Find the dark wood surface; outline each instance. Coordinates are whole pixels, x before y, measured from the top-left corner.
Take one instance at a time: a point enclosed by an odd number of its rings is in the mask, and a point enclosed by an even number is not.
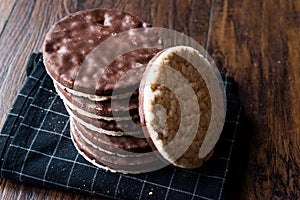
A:
[[[98,7],[115,8],[137,14],[155,26],[174,29],[185,33],[197,40],[202,46],[206,47],[220,69],[234,76],[238,83],[241,100],[245,107],[246,115],[245,126],[238,149],[237,161],[234,165],[233,177],[229,189],[231,198],[242,199],[300,199],[300,61],[300,1],[274,0],[255,1],[251,0],[144,0],[116,0],[112,1],[82,0],[78,1],[56,0],[51,1],[37,0],[0,0],[0,113],[0,127],[2,127],[8,112],[25,79],[25,65],[28,55],[32,52],[40,51],[45,34],[52,24],[65,15],[78,10]],[[12,181],[1,179],[0,199],[90,199],[95,197],[19,183]]]

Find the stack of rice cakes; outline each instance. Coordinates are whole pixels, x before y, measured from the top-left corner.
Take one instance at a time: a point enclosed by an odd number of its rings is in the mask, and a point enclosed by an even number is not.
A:
[[[204,161],[211,157],[213,150],[208,146],[203,144],[210,125],[213,124],[211,129],[215,134],[209,137],[208,141],[217,141],[223,123],[218,125],[214,122],[222,122],[224,115],[221,111],[219,118],[212,114],[213,105],[223,112],[222,102],[211,103],[211,95],[202,76],[186,58],[190,58],[197,61],[197,67],[211,68],[210,63],[196,50],[190,47],[180,46],[162,50],[158,34],[150,29],[150,25],[135,16],[121,11],[105,9],[95,9],[75,13],[67,16],[54,25],[46,36],[43,52],[46,69],[53,81],[57,92],[63,101],[70,116],[70,133],[76,148],[83,157],[98,167],[115,172],[136,174],[155,170],[170,164],[184,168],[193,168],[200,167]],[[212,84],[219,85],[219,81],[212,72]],[[173,92],[165,88],[166,83],[175,88]],[[170,68],[177,72],[172,75],[165,74]],[[202,146],[207,149],[205,154],[199,157]],[[194,98],[187,94],[188,89],[190,85]],[[187,85],[181,83],[182,78],[188,81]],[[183,102],[178,101],[177,97],[182,97]],[[135,31],[142,27],[142,31]],[[219,91],[217,86],[215,91]]]
[[[46,37],[43,50],[44,62],[47,71],[53,80],[56,89],[70,115],[70,130],[73,141],[78,151],[88,160],[97,166],[114,172],[131,173],[138,173],[151,170],[151,166],[155,167],[161,161],[152,151],[147,141],[144,137],[142,129],[139,123],[138,106],[138,89],[145,66],[160,50],[153,48],[143,48],[128,52],[118,57],[109,66],[101,66],[96,61],[88,66],[87,74],[82,70],[82,66],[89,53],[105,40],[122,32],[132,29],[149,27],[149,25],[137,17],[117,10],[95,9],[93,10],[82,11],[66,16],[51,28]],[[130,71],[134,71],[125,78],[121,81],[123,75]],[[100,53],[100,57],[106,53]]]

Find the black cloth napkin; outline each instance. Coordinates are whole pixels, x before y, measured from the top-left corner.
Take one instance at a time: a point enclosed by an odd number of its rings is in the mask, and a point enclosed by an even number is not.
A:
[[[237,96],[235,84],[233,78],[223,76],[227,95],[227,113],[225,126],[212,158],[199,169],[189,170],[169,166],[158,171],[136,175],[127,175],[109,172],[95,167],[78,154],[71,140],[69,132],[69,117],[60,98],[55,91],[51,79],[47,74],[44,67],[41,53],[31,54],[27,67],[27,79],[10,112],[0,135],[1,177],[41,185],[94,194],[114,199],[223,199],[230,172],[230,168],[234,151],[234,147],[239,130],[243,109]]]

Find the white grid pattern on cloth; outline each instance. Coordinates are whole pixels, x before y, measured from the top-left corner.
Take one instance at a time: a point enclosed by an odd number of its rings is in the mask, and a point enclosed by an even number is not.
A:
[[[36,105],[31,105],[31,106],[42,110],[46,112],[52,112],[52,113],[60,115],[65,117],[69,117],[69,116],[63,113],[55,112],[57,111],[50,110],[40,107]],[[55,98],[57,97],[56,95]]]
[[[174,190],[188,194],[192,194],[190,193],[188,193],[184,191],[171,188],[172,181],[171,180],[168,188],[167,186],[168,190]],[[150,182],[144,181],[145,183],[148,182],[147,183],[155,185],[161,187],[166,187],[155,183]],[[118,181],[116,189],[116,193],[118,190],[118,186],[120,182],[122,175],[120,175],[119,181]],[[192,195],[197,197],[206,198],[195,194],[194,193],[193,191]],[[221,177],[210,176],[207,177],[216,178],[220,178],[225,179]],[[174,171],[172,177],[172,179],[175,173]],[[34,151],[36,153],[40,153],[42,152],[38,152]],[[74,163],[75,163],[77,162],[73,162],[73,166],[74,168]],[[61,158],[57,157],[55,158],[59,159]],[[72,162],[72,160],[69,160],[69,162]],[[199,177],[202,174],[198,174]],[[65,161],[67,160],[63,159],[61,159]],[[50,132],[48,133],[52,133],[54,132]],[[79,163],[77,164],[81,164],[83,163]],[[188,170],[185,171],[189,172]],[[45,180],[44,180],[45,182],[47,181]],[[69,178],[70,180],[70,175]],[[68,139],[70,139],[69,137]],[[29,150],[28,148],[27,150]],[[42,155],[44,155],[43,153]],[[192,171],[191,173],[193,173]],[[22,174],[21,172],[20,174]],[[67,187],[69,187],[68,185]],[[209,199],[208,197],[207,199]]]
[[[175,168],[174,170],[168,187],[155,183],[149,181],[143,180],[143,185],[146,183],[150,184],[164,188],[167,188],[167,191],[173,190],[187,194],[192,195],[192,197],[199,197],[205,199],[210,199],[199,195],[195,194],[196,189],[197,185],[196,185],[194,190],[193,193],[191,193],[181,190],[173,188],[171,188],[172,180],[175,174]],[[68,161],[73,163],[73,164],[72,168],[70,172],[70,176],[68,178],[68,182],[69,182],[72,172],[73,167],[74,169],[75,163],[79,164],[84,164],[76,162],[78,155],[77,156],[74,163],[73,161],[74,160],[68,160],[59,158],[52,155],[47,155],[45,156],[50,156],[51,158],[55,157],[56,159],[60,159],[64,161]],[[37,128],[26,125],[29,127],[34,129],[38,131],[44,131],[53,134],[57,134],[61,136],[62,137],[66,137],[69,139],[71,138],[66,136],[62,134],[41,129],[42,128]],[[127,176],[121,175],[120,175],[115,192],[115,194],[114,198],[116,198],[117,197],[118,187],[120,183],[122,176],[129,178]],[[33,105],[33,107],[46,111],[46,114],[51,111],[50,109],[46,109],[39,106]],[[197,184],[201,175],[201,173],[196,173],[186,170],[184,171],[192,173],[199,176],[197,178]],[[224,180],[224,178],[215,176],[203,175],[212,178],[220,179]],[[34,151],[32,152],[39,153],[44,156],[46,155],[40,152]],[[54,98],[50,105],[52,105],[56,98]],[[224,139],[232,142],[234,139],[233,140],[229,139]],[[228,158],[224,158],[228,161],[227,165],[230,159]],[[47,181],[44,177],[43,181],[47,183]],[[95,181],[96,172],[93,179]],[[91,192],[95,193],[96,192],[91,189]],[[165,199],[167,199],[168,191],[166,195]],[[29,149],[25,149],[29,152],[31,150]],[[140,195],[142,195],[143,190],[142,189]],[[24,174],[21,171],[20,175]],[[67,183],[67,187],[70,188],[70,187]],[[142,180],[140,179],[136,179],[140,181]],[[66,127],[67,122],[64,126]],[[86,166],[90,167],[91,166],[85,165]],[[27,124],[22,124],[23,125],[27,126],[25,125]],[[56,97],[57,95],[54,96]]]
[[[119,185],[121,181],[122,176],[120,173],[118,181],[116,185],[116,188],[114,194],[114,198],[116,198],[118,193]]]
[[[211,178],[224,180],[224,177],[215,176],[211,175],[203,174],[191,171],[190,171],[186,169],[180,169],[183,171],[194,175],[206,177]]]
[[[201,198],[208,200],[213,200],[213,199],[203,196],[196,194],[191,193],[186,191],[174,188],[160,184],[149,181],[146,181],[145,179],[145,183],[163,188],[175,191],[189,195]],[[134,176],[122,175],[120,176],[135,180],[142,182],[143,182],[143,180],[135,177]],[[174,172],[175,168],[174,170],[173,168],[173,174]],[[118,183],[120,182],[119,180]]]
[[[241,110],[242,112],[242,108],[241,105],[238,113],[236,123],[237,121],[235,128],[232,140],[230,147],[230,149],[227,162],[226,165],[226,167],[224,173],[224,177],[226,178],[227,176],[230,160],[228,159],[231,157],[234,144],[235,140],[236,140],[236,136],[237,132],[238,124],[240,118]],[[221,200],[222,196],[222,194],[224,187],[226,179],[224,179],[222,182],[222,186],[221,186],[218,198],[218,200]]]
[[[8,116],[12,116],[22,119],[24,118],[24,116],[20,114],[22,113],[16,113],[12,112],[15,110],[12,109],[8,114]],[[27,95],[29,94],[23,94],[22,91],[18,94],[18,97],[17,98],[21,97],[27,99],[34,100],[34,97],[30,96]],[[35,78],[34,80],[36,80]],[[2,133],[1,135],[3,135]]]
[[[54,157],[60,144],[61,140],[62,139],[64,135],[62,134],[60,134],[58,141],[52,155],[51,156],[47,165],[44,173],[43,180],[46,180],[46,176],[50,165],[52,160]],[[66,130],[70,121],[69,118],[68,120],[65,124],[64,128],[63,128],[62,132],[63,134]]]
[[[91,189],[90,189],[94,195],[95,192],[94,189],[94,186],[96,179],[99,169],[100,168],[96,168],[95,173],[92,180]]]
[[[236,137],[236,131],[239,124],[238,121],[240,116],[241,108],[237,117],[237,121],[230,121],[230,123],[236,123],[235,130],[232,138],[222,138],[222,140],[230,142],[230,149],[228,157],[219,156],[214,158],[226,161],[226,169],[223,169],[224,173],[223,177],[213,175],[205,174],[200,173],[188,170],[182,170],[185,172],[190,173],[197,176],[196,182],[192,192],[170,187],[172,186],[173,179],[176,174],[176,168],[173,169],[172,176],[169,182],[168,186],[160,184],[159,183],[147,180],[147,174],[144,179],[133,176],[120,174],[117,182],[116,183],[115,193],[111,195],[107,195],[103,193],[99,193],[95,190],[94,185],[100,170],[103,170],[91,165],[76,161],[78,160],[79,154],[77,154],[75,159],[67,159],[60,157],[55,156],[55,153],[58,147],[59,141],[53,153],[50,155],[46,153],[31,149],[36,138],[40,131],[43,131],[49,134],[53,134],[59,136],[59,140],[65,138],[71,141],[70,137],[64,134],[66,128],[68,123],[66,123],[62,131],[58,132],[51,131],[43,129],[42,128],[44,121],[49,113],[52,113],[60,115],[64,117],[68,117],[66,114],[51,110],[53,103],[59,99],[57,94],[52,92],[53,90],[48,89],[43,86],[38,87],[51,93],[54,97],[51,102],[49,108],[44,108],[39,105],[31,104],[30,106],[34,107],[41,110],[46,111],[42,122],[39,128],[38,128],[22,123],[19,125],[35,130],[36,134],[29,147],[30,148],[26,148],[22,147],[11,144],[10,147],[14,148],[18,148],[27,151],[24,162],[20,171],[16,171],[8,169],[1,169],[4,171],[14,173],[19,175],[20,180],[22,176],[27,177],[46,183],[50,183],[58,186],[65,187],[72,189],[93,193],[111,198],[117,198],[119,189],[120,183],[123,178],[131,179],[139,181],[142,185],[139,195],[141,200],[143,194],[145,185],[148,184],[162,188],[167,189],[165,196],[166,200],[168,197],[169,191],[174,191],[189,195],[194,199],[195,197],[209,200],[213,199],[197,194],[197,188],[202,176],[207,177],[213,179],[221,180],[222,184],[218,198],[220,200],[223,190],[224,186],[228,172],[229,165],[233,147]],[[68,178],[67,185],[58,183],[46,179],[47,169],[54,158],[61,161],[66,162],[72,163]],[[46,166],[45,171],[43,178],[32,176],[32,175],[23,173],[23,169],[29,152],[33,152],[43,156],[49,157],[50,159]],[[85,166],[93,169],[93,176],[91,185],[90,190],[74,187],[69,184],[75,164]],[[16,117],[24,117],[14,113],[10,114]],[[37,81],[41,81],[34,77],[29,77],[32,79]],[[227,87],[227,77],[224,82]],[[20,95],[21,96],[26,97],[25,93]],[[230,100],[230,102],[235,103],[240,103]],[[28,97],[33,100],[33,97]]]
[[[22,119],[25,117],[23,116],[19,116],[18,114],[12,113],[7,114],[15,117],[18,117]]]
[[[18,95],[32,100],[35,98],[33,97],[31,97],[27,95],[20,93]]]
[[[77,154],[71,168],[67,181],[66,187],[69,188],[70,180],[72,176],[72,174],[74,170],[75,165],[79,156],[79,154]]]
[[[144,180],[143,179],[143,184],[147,183],[150,184],[164,188],[168,188],[166,189],[168,190],[166,191],[172,190],[176,191],[191,195],[194,197],[199,197],[205,199],[209,199],[211,198],[207,198],[200,195],[195,194],[196,186],[193,192],[194,193],[191,193],[181,190],[173,188],[171,188],[172,181],[175,174],[175,168],[174,170],[168,187],[155,183]],[[49,155],[46,156],[50,156],[51,158],[55,157],[56,159],[60,159],[64,161],[68,161],[73,163],[73,164],[72,168],[70,172],[70,176],[68,178],[68,183],[71,177],[73,167],[74,169],[75,164],[85,164],[76,162],[78,155],[77,156],[74,163],[72,160],[61,159],[61,158]],[[40,131],[44,131],[53,134],[57,134],[63,137],[68,137],[66,138],[70,139],[70,137],[65,136],[62,134],[58,134],[58,133],[45,130],[38,128],[31,127],[27,125],[27,127],[34,128],[34,129]],[[118,187],[120,183],[122,176],[129,178],[127,176],[121,175],[120,174],[119,180],[117,183],[117,188],[116,186],[115,194],[114,198],[118,197],[117,196]],[[34,105],[32,106],[45,111],[51,112],[51,110],[46,109],[39,106]],[[220,179],[224,180],[224,177],[211,176],[207,175],[203,175],[211,178]],[[184,171],[198,175],[197,180],[199,179],[202,174],[200,173],[195,173],[191,171],[185,170]],[[45,156],[45,154],[43,154],[40,152],[34,151],[32,152],[39,153]],[[165,198],[166,200],[169,193],[167,192]],[[229,139],[225,139],[232,142],[234,140]],[[51,104],[52,105],[55,99],[54,98]],[[229,158],[224,158],[229,161]],[[43,180],[44,182],[48,182],[44,179]],[[70,187],[67,183],[67,187],[70,188]],[[30,151],[30,149],[25,149],[28,151]],[[141,189],[141,196],[143,191]],[[86,166],[90,167],[91,166],[85,165]],[[141,179],[137,179],[140,180],[141,182]],[[92,190],[91,190],[92,192],[94,191]],[[21,124],[24,125],[26,124]]]
[[[30,76],[27,76],[30,78],[36,81],[41,81],[41,80],[37,78],[32,76],[31,74]]]
[[[42,131],[47,133],[56,135],[69,139],[71,139],[71,137],[63,134],[52,131],[47,130],[42,128],[38,128],[22,123],[20,123],[20,126],[22,126],[38,131]],[[67,126],[67,123],[66,124]]]
[[[22,175],[27,159],[28,156],[30,152],[31,151],[27,151],[26,155],[25,156],[23,164],[20,171],[19,181],[22,181]],[[41,128],[42,128],[42,127],[47,116],[47,114],[50,110],[54,102],[54,100],[57,98],[55,98],[51,103],[48,109],[46,109],[46,112],[40,125],[39,129]],[[38,136],[39,130],[38,131],[37,133],[34,137],[30,145],[29,149],[31,149],[35,141]]]
[[[4,171],[8,172],[12,172],[16,174],[36,180],[40,181],[44,181],[42,180],[44,179],[40,178],[26,174],[21,174],[20,172],[7,169],[1,169]],[[62,187],[64,188],[65,186],[66,185],[62,184],[48,180],[45,180],[45,182],[51,184]],[[92,193],[92,191],[88,190],[87,190],[80,188],[69,186],[69,189],[78,190],[84,192]],[[100,196],[108,197],[109,198],[113,198],[110,196],[105,194],[94,192],[94,194],[96,194]],[[121,200],[120,198],[116,198],[114,199]]]
[[[226,94],[226,90],[228,82],[227,77],[225,75],[225,80],[223,81],[224,85],[224,91],[225,89],[224,93]]]
[[[140,193],[139,200],[143,199],[142,198],[142,196],[144,189],[147,177],[149,176],[146,174],[145,179],[144,179]]]
[[[195,196],[197,189],[198,185],[201,175],[198,175],[197,178],[194,188],[192,198],[191,200],[192,200],[196,197]]]
[[[8,134],[1,134],[0,136],[7,137],[11,136]]]
[[[165,195],[165,198],[163,199],[167,200],[168,194],[171,187],[172,182],[176,171],[176,169],[174,169],[172,173],[172,175],[169,182],[169,186],[167,187],[167,191]]]
[[[95,169],[97,169],[97,167],[96,166],[92,166],[84,163],[73,160],[60,157],[54,156],[38,151],[22,147],[14,145],[15,144],[11,144],[10,147],[16,148],[31,152],[38,154],[42,155],[40,156],[45,156],[50,158],[53,157],[55,159],[60,160],[65,162],[69,162],[69,163],[81,165],[87,167],[91,167]]]
[[[191,193],[187,192],[183,190],[176,189],[171,187],[172,181],[173,178],[175,174],[176,168],[174,168],[171,179],[169,183],[169,186],[166,186],[146,180],[146,177],[144,180],[126,175],[124,175],[120,174],[119,177],[115,191],[114,199],[115,198],[117,197],[118,188],[122,177],[127,177],[125,178],[133,179],[138,181],[143,182],[143,184],[147,183],[151,185],[159,186],[159,187],[168,189],[169,190],[173,190],[179,192],[206,199],[211,200],[213,200],[200,195],[195,194],[195,192]],[[70,173],[68,177],[68,182],[71,177],[73,169],[75,165],[76,164],[81,165],[87,167],[93,167],[98,172],[99,168],[92,166],[76,161],[79,155],[78,153],[75,159],[75,160],[66,159],[59,157],[47,154],[34,150],[26,148],[19,147],[12,144],[11,147],[18,148],[31,152],[32,152],[45,156],[59,160],[72,163],[72,167]],[[224,178],[213,176],[211,176],[199,173],[195,173],[187,170],[182,170],[199,176],[197,177],[204,176],[215,179],[224,179]],[[41,179],[43,180],[47,183],[48,181],[45,179]],[[93,194],[94,193],[92,189],[90,190]],[[94,182],[95,180],[95,174],[93,180]],[[68,186],[66,187],[70,188],[72,187]],[[143,192],[141,191],[140,195]],[[5,168],[4,171],[6,170]],[[20,174],[22,173],[17,173]],[[26,175],[29,176],[31,175]]]
[[[222,140],[232,143],[236,142],[235,141],[234,139],[229,139],[225,138]]]
[[[8,114],[9,115],[23,119],[25,117],[19,113],[14,113],[13,110],[14,112],[13,108]],[[29,94],[24,94],[20,92],[21,93],[19,93],[17,98],[21,97],[27,99],[34,100],[34,97],[30,96],[27,95]]]
[[[217,156],[217,157],[214,158],[219,159],[220,159],[229,161],[230,159],[229,158]]]
[[[4,148],[3,148],[1,153],[5,152],[8,149],[5,149],[6,143],[13,140],[15,136],[15,132],[13,131],[16,131],[18,127],[18,122],[21,118],[23,121],[25,112],[24,114],[23,108],[26,104],[30,104],[34,99],[34,98],[35,97],[31,96],[31,93],[35,94],[37,89],[38,88],[34,86],[38,83],[41,83],[43,79],[43,78],[46,73],[40,70],[36,69],[32,71],[32,74],[37,76],[38,77],[28,76],[24,86],[23,87],[20,92],[19,92],[14,104],[19,100],[17,106],[13,105],[13,106],[8,114],[6,122],[11,121],[8,119],[12,117],[14,118],[12,124],[9,125],[11,129],[10,130],[7,134],[4,134],[1,130],[0,135],[3,139],[5,141]],[[25,86],[30,84],[31,85],[30,89],[26,88]],[[1,165],[1,176],[3,176],[2,169],[3,169],[3,165]],[[7,125],[5,123],[3,127],[2,128]],[[3,157],[2,159],[2,163],[4,161]],[[34,82],[34,84],[31,83]],[[40,84],[39,85],[36,86],[40,86]]]

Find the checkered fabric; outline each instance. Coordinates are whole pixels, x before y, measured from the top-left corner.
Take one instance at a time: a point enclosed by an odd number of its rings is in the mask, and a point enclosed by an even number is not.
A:
[[[157,171],[138,175],[127,175],[109,172],[95,167],[78,154],[71,140],[69,132],[69,117],[60,98],[55,91],[50,77],[46,74],[42,59],[42,54],[31,54],[27,67],[27,80],[16,100],[9,114],[0,136],[0,146],[1,160],[0,164],[2,177],[31,183],[99,195],[111,199],[193,199],[223,199],[228,178],[234,150],[234,146],[239,129],[243,110],[236,93],[234,79],[224,76],[227,96],[227,113],[225,126],[212,158],[200,168],[192,170],[183,169],[169,166]]]

